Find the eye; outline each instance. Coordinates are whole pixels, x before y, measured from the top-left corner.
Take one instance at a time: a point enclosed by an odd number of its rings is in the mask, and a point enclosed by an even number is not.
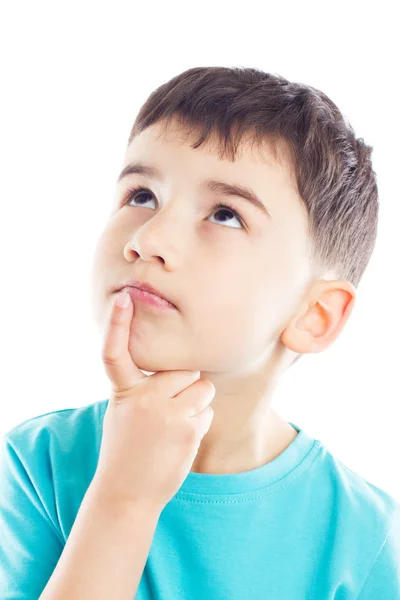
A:
[[[138,202],[137,198],[146,194],[152,196],[154,200],[155,198],[153,194],[150,190],[139,186],[134,188],[129,188],[125,197],[122,202],[122,205],[126,205],[135,206],[130,203],[133,201]],[[245,227],[243,219],[240,216],[229,204],[223,203],[218,203],[214,208],[214,212],[219,212],[224,214],[231,213],[233,214],[239,223],[240,227],[233,227],[242,229]],[[225,218],[220,221],[220,223],[229,222],[232,217],[230,218]],[[143,202],[138,205],[143,207]]]

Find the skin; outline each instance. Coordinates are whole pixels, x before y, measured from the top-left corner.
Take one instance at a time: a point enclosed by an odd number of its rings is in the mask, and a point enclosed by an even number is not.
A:
[[[213,401],[214,417],[209,430],[203,439],[191,470],[200,473],[239,473],[262,466],[277,457],[296,437],[297,431],[270,406],[280,377],[299,354],[320,352],[333,343],[343,328],[354,306],[357,291],[349,281],[335,279],[328,272],[323,279],[315,279],[309,257],[308,218],[306,209],[298,194],[283,144],[275,156],[267,142],[255,148],[249,136],[244,138],[234,162],[225,157],[221,160],[212,138],[197,149],[191,148],[187,129],[175,119],[166,132],[158,122],[134,138],[127,148],[122,167],[136,160],[158,166],[164,174],[163,182],[137,174],[128,175],[117,184],[110,215],[95,249],[92,273],[92,300],[96,322],[100,332],[104,332],[117,285],[124,279],[132,277],[150,283],[172,300],[179,310],[155,311],[135,301],[128,348],[136,365],[145,372],[182,369],[201,371],[201,378],[210,380],[217,390]],[[272,214],[270,219],[238,197],[218,197],[216,193],[197,191],[198,181],[208,177],[251,187]],[[213,207],[226,199],[246,224],[241,224],[234,212]],[[128,188],[141,185],[151,191],[140,191],[123,204]]]

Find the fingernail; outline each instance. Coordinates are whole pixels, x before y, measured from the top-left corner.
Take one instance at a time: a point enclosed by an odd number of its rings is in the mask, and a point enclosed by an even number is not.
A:
[[[118,306],[122,308],[125,308],[129,306],[131,300],[129,294],[125,292],[122,292],[117,295],[116,303],[117,305]]]

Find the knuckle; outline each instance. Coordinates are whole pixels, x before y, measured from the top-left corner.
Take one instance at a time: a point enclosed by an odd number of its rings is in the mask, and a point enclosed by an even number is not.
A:
[[[115,403],[122,403],[126,401],[130,396],[130,392],[131,392],[130,388],[126,388],[118,387],[118,388],[114,386],[112,394],[113,399]]]
[[[103,349],[101,353],[101,358],[103,362],[107,365],[111,365],[111,366],[116,364],[119,358],[115,353],[113,353],[108,349]]]
[[[207,396],[215,393],[215,388],[213,384],[208,380],[201,380],[201,392],[205,395]]]
[[[120,400],[133,400],[135,408],[137,407],[142,410],[150,408],[142,394],[138,393],[135,383],[130,383],[125,386],[121,384],[112,383],[112,388],[114,397]]]
[[[208,384],[210,392],[214,393],[216,391],[215,387],[212,383],[212,382],[207,380],[206,384],[207,383]]]

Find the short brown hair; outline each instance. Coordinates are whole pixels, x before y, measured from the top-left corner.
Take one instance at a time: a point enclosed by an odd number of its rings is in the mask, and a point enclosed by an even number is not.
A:
[[[378,213],[378,194],[376,176],[371,163],[372,147],[365,144],[363,138],[356,138],[354,131],[332,100],[319,90],[308,85],[289,81],[278,74],[272,74],[255,68],[233,67],[193,67],[174,77],[153,91],[140,109],[129,136],[128,145],[136,135],[154,123],[161,122],[168,124],[174,117],[191,127],[199,136],[191,147],[196,148],[215,133],[222,149],[221,158],[226,152],[233,161],[243,134],[250,132],[257,143],[268,141],[275,150],[275,142],[283,142],[288,152],[298,192],[308,210],[309,222],[310,258],[315,276],[328,272],[335,273],[336,278],[348,280],[357,287],[372,255],[377,235]]]

